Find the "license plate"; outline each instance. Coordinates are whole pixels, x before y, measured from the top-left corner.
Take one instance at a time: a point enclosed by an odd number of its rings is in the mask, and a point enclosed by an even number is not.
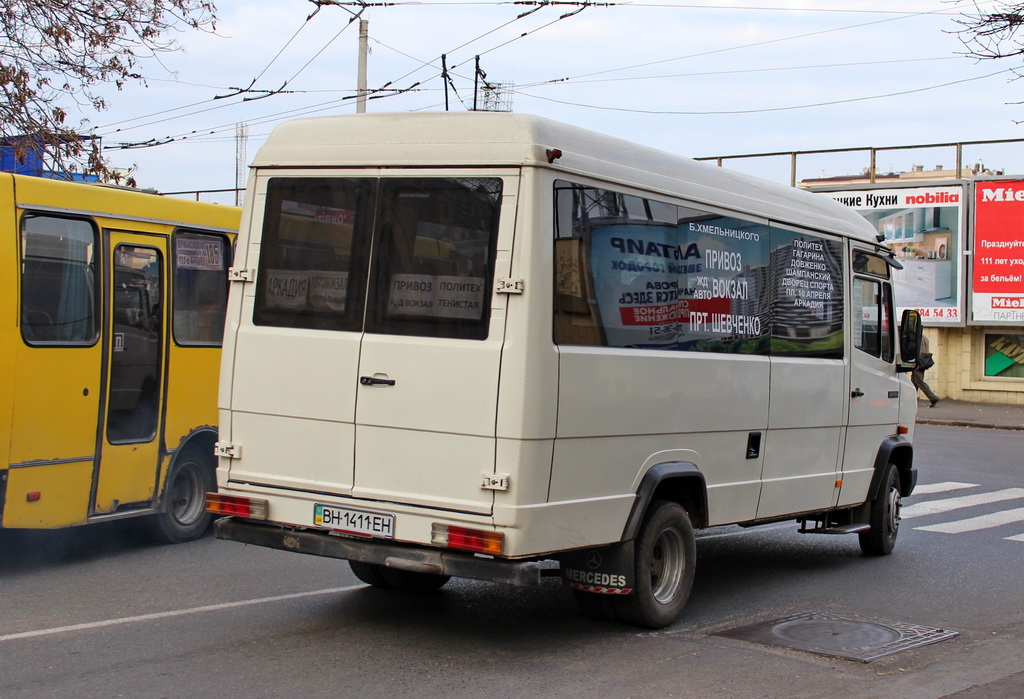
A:
[[[394,538],[395,516],[390,514],[375,513],[328,505],[316,504],[314,508],[313,522],[315,526],[326,528],[341,532],[365,537],[384,538],[389,539]]]

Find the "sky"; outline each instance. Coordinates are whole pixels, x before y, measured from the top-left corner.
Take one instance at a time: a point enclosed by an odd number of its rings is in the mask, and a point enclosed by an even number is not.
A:
[[[512,111],[543,116],[691,157],[846,148],[881,147],[1024,138],[1024,84],[1011,70],[1024,66],[1020,58],[978,62],[966,56],[956,20],[974,6],[994,8],[994,1],[906,0],[743,0],[600,2],[490,2],[467,0],[399,2],[366,3],[359,16],[368,22],[367,86],[378,93],[367,103],[367,112],[439,111],[472,110],[476,56],[488,82],[496,85]],[[234,188],[239,157],[238,125],[246,125],[245,162],[250,161],[275,124],[297,117],[355,113],[358,54],[358,3],[324,6],[318,11],[308,0],[219,0],[216,33],[184,31],[173,34],[182,49],[140,63],[146,82],[104,91],[110,109],[78,114],[102,140],[112,166],[134,169],[138,185],[168,192]],[[1010,174],[1024,172],[1024,145],[977,148],[969,156]],[[894,154],[878,168],[900,172],[918,163],[930,169],[946,155],[943,149]],[[812,177],[844,175],[857,165],[848,158],[825,156],[814,160]],[[233,203],[234,194],[205,195],[202,200]],[[734,161],[739,169],[769,177],[750,163]],[[447,94],[442,76],[442,55],[450,77]]]

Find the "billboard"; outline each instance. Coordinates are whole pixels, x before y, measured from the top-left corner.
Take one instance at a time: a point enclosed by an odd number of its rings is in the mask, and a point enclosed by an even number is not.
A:
[[[971,321],[993,324],[1024,324],[1024,180],[996,180],[991,181],[976,181],[974,185],[974,222],[971,311]]]
[[[884,242],[904,267],[893,271],[894,290],[898,314],[908,307],[918,310],[927,326],[959,326],[965,324],[963,265],[964,239],[963,232],[965,185],[880,187],[820,193],[854,209],[868,220],[884,238]]]

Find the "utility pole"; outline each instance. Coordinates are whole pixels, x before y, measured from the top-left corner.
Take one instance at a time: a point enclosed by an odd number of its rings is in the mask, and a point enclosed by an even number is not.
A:
[[[442,64],[442,80],[444,84],[445,98],[445,112],[449,111],[448,81],[449,83],[447,67],[446,54],[442,54],[441,58]]]
[[[359,20],[359,45],[356,112],[361,114],[366,112],[367,90],[367,67],[368,45],[368,20]]]
[[[480,62],[480,58],[478,54],[475,58],[474,85],[473,111],[477,111],[478,107],[479,79],[481,75]]]

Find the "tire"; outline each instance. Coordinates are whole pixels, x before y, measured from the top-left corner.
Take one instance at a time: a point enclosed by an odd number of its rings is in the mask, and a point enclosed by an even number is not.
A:
[[[686,511],[676,502],[658,501],[653,503],[642,525],[634,547],[634,594],[626,596],[613,596],[608,599],[619,620],[634,625],[660,629],[675,621],[681,613],[691,592],[695,570],[696,548],[694,531]]]
[[[380,588],[390,589],[390,586],[383,575],[384,566],[358,561],[350,560],[349,565],[354,575],[361,581],[369,585]]]
[[[860,546],[864,554],[870,556],[888,555],[893,551],[899,530],[901,499],[899,474],[895,466],[890,463],[885,467],[879,492],[871,503],[869,518],[870,530],[858,534]]]
[[[429,593],[437,591],[448,582],[450,576],[432,574],[401,570],[386,567],[382,565],[355,561],[349,561],[350,568],[359,580],[372,586],[384,589],[392,589],[403,592],[412,593]]]
[[[214,469],[209,460],[203,460],[193,451],[180,454],[172,463],[162,496],[162,510],[154,517],[152,529],[155,538],[164,543],[182,543],[194,540],[204,535],[213,517],[205,509],[205,493],[215,489]]]

